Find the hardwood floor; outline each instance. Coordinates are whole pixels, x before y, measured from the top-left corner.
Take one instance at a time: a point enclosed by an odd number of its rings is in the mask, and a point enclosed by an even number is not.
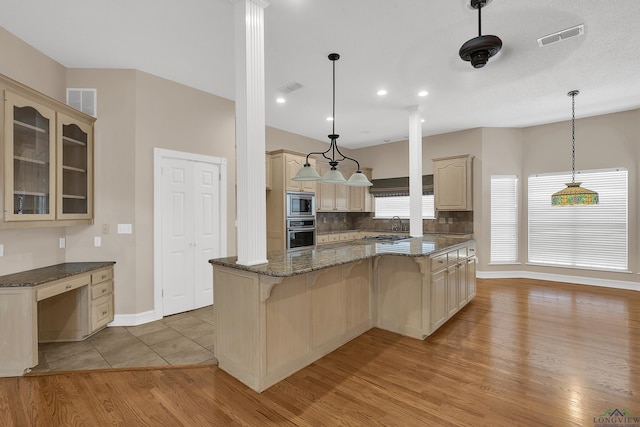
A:
[[[201,366],[62,373],[28,377],[0,379],[0,425],[5,426],[193,426],[262,425],[517,426],[595,426],[607,410],[620,409],[640,418],[640,292],[527,280],[478,280],[478,297],[427,340],[419,341],[375,328],[259,395],[214,366]]]

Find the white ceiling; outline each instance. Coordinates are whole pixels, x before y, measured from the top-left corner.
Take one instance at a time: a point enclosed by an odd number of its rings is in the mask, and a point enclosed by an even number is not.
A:
[[[473,69],[470,64],[459,59],[458,50],[465,41],[477,35],[477,11],[470,8],[468,0],[272,0],[265,10],[266,122],[271,126],[325,141],[332,125],[324,119],[331,115],[331,63],[326,56],[333,51],[342,55],[336,66],[336,133],[340,134],[339,145],[355,148],[408,138],[408,106],[421,105],[424,136],[477,127],[521,127],[570,119],[570,102],[565,93],[576,88],[582,92],[576,99],[577,118],[640,107],[640,0],[494,0],[482,12],[482,33],[497,35],[503,40],[503,50],[482,69]],[[137,69],[234,100],[234,4],[229,0],[4,0],[0,1],[0,26],[69,68],[122,68]],[[584,23],[585,35],[540,48],[536,38]],[[276,104],[277,89],[294,81],[304,86],[288,95],[286,104]],[[388,95],[380,97],[375,94],[380,87],[388,90]],[[430,93],[423,99],[416,95],[422,88]]]

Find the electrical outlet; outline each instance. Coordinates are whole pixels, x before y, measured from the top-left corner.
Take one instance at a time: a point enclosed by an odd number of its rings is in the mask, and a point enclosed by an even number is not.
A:
[[[442,217],[441,216],[438,220],[438,223],[441,224],[445,224],[446,222],[446,218]]]
[[[109,234],[109,224],[103,224],[102,227],[102,234],[105,235]]]
[[[132,224],[118,224],[118,228],[117,230],[118,234],[132,234]]]
[[[94,239],[94,246],[96,247],[100,247],[101,245],[101,237],[99,236],[95,236]]]
[[[4,256],[4,245],[2,244],[0,244],[0,257]]]
[[[66,238],[62,237],[60,238],[59,239],[59,248],[62,249],[66,247]]]
[[[448,223],[451,224],[453,223],[453,218],[449,217],[451,218],[448,218]]]

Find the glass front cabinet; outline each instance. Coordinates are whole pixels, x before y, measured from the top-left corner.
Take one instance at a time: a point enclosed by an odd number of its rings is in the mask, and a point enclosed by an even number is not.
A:
[[[4,83],[4,117],[3,142],[4,170],[2,176],[4,193],[0,228],[12,228],[88,224],[93,223],[93,118],[29,89],[21,90],[20,84],[1,77],[0,83]]]

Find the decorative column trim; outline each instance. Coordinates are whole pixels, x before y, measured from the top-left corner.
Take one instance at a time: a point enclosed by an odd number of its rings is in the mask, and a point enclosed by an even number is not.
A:
[[[420,112],[420,106],[415,105],[407,108],[409,112],[409,183],[410,205],[410,235],[413,237],[423,237],[422,205],[422,140],[422,128]]]
[[[263,0],[231,0],[235,5],[235,64],[236,86],[236,154],[237,176],[237,220],[238,264],[247,266],[267,263],[266,248],[266,223],[265,176],[265,93],[264,70],[264,9],[269,3]]]

